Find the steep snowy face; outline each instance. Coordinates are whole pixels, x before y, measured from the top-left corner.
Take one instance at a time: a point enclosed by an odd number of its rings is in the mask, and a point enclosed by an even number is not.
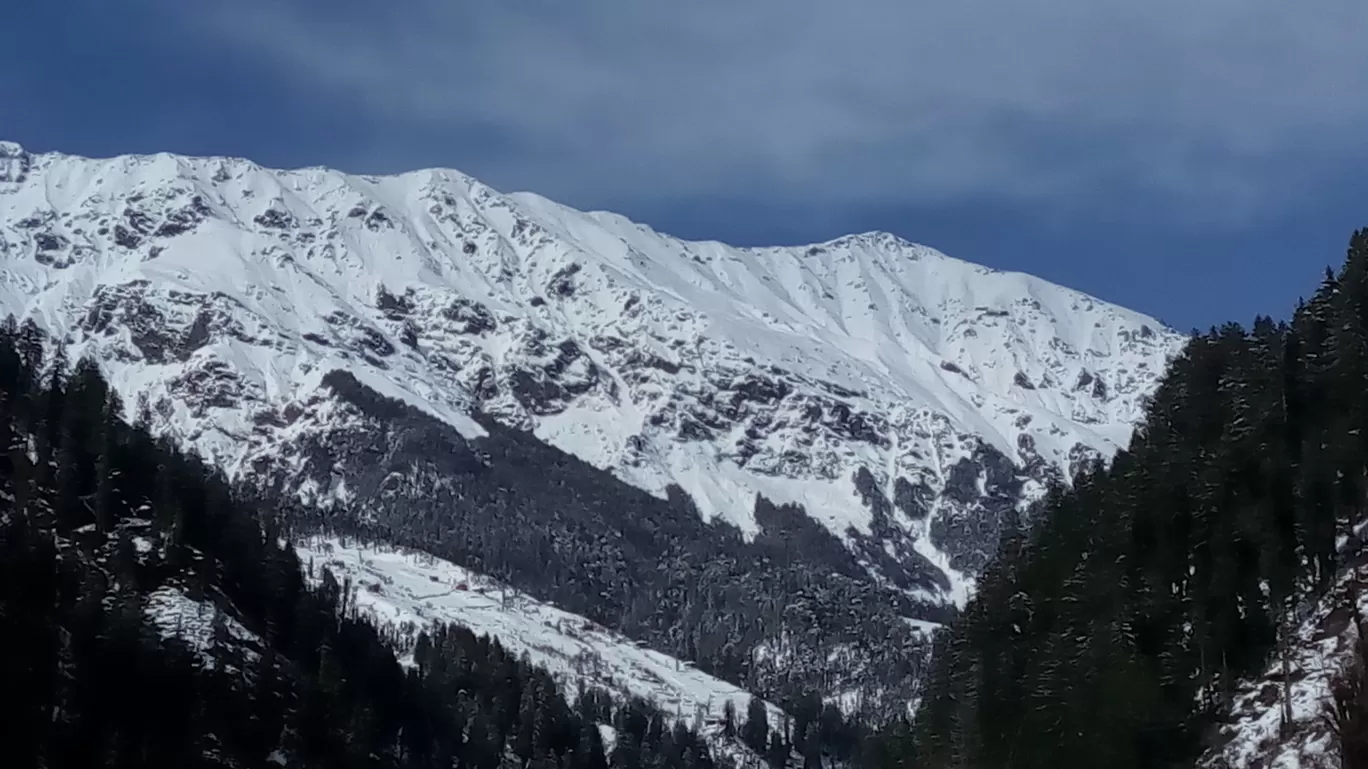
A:
[[[98,159],[32,153],[0,143],[0,307],[66,338],[73,356],[94,352],[129,403],[145,397],[157,430],[173,435],[238,476],[267,466],[288,474],[290,447],[305,431],[329,428],[325,375],[336,368],[475,437],[483,431],[468,415],[479,412],[537,437],[658,496],[677,483],[702,511],[754,534],[756,496],[798,504],[856,552],[875,576],[936,601],[958,601],[994,546],[1002,518],[1082,460],[1109,455],[1127,441],[1142,402],[1185,339],[1154,320],[1027,275],[992,271],[882,233],[856,235],[813,246],[753,249],[678,240],[612,214],[579,212],[529,194],[503,195],[453,170],[430,170],[389,177],[356,176],[325,169],[269,170],[243,160],[163,155]],[[940,575],[911,589],[897,574],[910,567]],[[346,496],[345,478],[310,494]]]

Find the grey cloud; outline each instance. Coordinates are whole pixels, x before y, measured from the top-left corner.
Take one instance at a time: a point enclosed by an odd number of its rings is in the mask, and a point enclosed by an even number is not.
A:
[[[1099,186],[1120,184],[1243,213],[1280,200],[1326,165],[1360,155],[1368,119],[1367,5],[1360,0],[1049,0],[827,1],[810,0],[573,2],[468,3],[428,0],[391,4],[330,3],[316,15],[293,5],[251,0],[232,4],[194,5],[198,29],[277,63],[283,76],[362,107],[379,120],[439,129],[476,125],[498,130],[516,150],[451,161],[499,186],[529,188],[570,201],[702,195],[741,188],[776,196],[817,195],[843,204],[874,200],[938,201],[961,195],[1075,198]]]

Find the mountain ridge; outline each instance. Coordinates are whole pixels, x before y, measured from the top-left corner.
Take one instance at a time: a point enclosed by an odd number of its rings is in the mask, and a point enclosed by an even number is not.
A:
[[[390,176],[348,175],[318,167],[276,172],[242,159],[154,155],[93,159],[29,153],[11,142],[0,148],[0,248],[6,254],[0,303],[100,357],[126,398],[146,391],[155,429],[172,435],[236,476],[282,455],[294,420],[316,399],[326,373],[336,368],[474,438],[485,432],[468,414],[481,413],[556,446],[659,497],[677,484],[709,519],[721,519],[756,537],[755,498],[797,504],[860,557],[872,576],[931,603],[962,604],[974,574],[992,553],[1000,520],[1091,456],[1108,456],[1125,442],[1142,401],[1184,339],[1152,319],[1030,276],[976,266],[882,232],[851,235],[808,246],[735,249],[720,243],[676,240],[610,212],[581,213],[531,193],[502,194],[453,169],[431,169]],[[931,566],[946,578],[912,586],[895,572]],[[345,479],[312,497],[346,499]]]

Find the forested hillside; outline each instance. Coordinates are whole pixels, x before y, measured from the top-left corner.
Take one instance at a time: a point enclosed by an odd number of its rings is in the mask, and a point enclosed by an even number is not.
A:
[[[784,706],[790,712],[806,709],[811,698],[840,697],[852,715],[869,720],[904,711],[924,666],[926,639],[901,617],[943,621],[954,615],[951,606],[927,607],[870,577],[844,545],[798,507],[757,499],[754,512],[759,530],[751,541],[725,522],[705,523],[687,495],[673,486],[668,500],[657,499],[525,433],[484,420],[488,435],[473,441],[417,410],[374,391],[346,372],[332,371],[323,381],[335,397],[324,400],[339,429],[299,440],[295,474],[324,489],[342,479],[358,500],[352,505],[305,506],[290,502],[289,485],[258,491],[288,510],[290,525],[303,532],[325,527],[330,531],[420,549],[505,582],[568,611],[575,612]]]
[[[1368,238],[1367,230],[1354,234],[1345,263],[1285,323],[1259,317],[1250,328],[1231,324],[1197,335],[1155,394],[1129,448],[1108,467],[1095,464],[1078,474],[1070,488],[1053,487],[1038,509],[1028,532],[1010,532],[960,622],[938,638],[934,668],[915,724],[881,746],[885,765],[967,769],[1113,769],[1190,766],[1215,719],[1225,710],[1238,679],[1260,672],[1283,648],[1302,611],[1334,578],[1341,552],[1358,546],[1352,527],[1364,518],[1368,460]]]
[[[19,328],[11,318],[0,330],[0,614],[0,667],[5,717],[0,720],[0,749],[5,767],[96,767],[467,767],[541,769],[665,768],[709,769],[715,763],[698,736],[638,702],[617,709],[597,692],[582,692],[572,708],[547,673],[513,657],[494,641],[454,627],[432,627],[413,646],[414,666],[401,667],[388,641],[348,605],[349,587],[326,578],[316,589],[307,584],[292,549],[282,543],[271,515],[239,503],[215,473],[120,419],[121,407],[94,364],[84,360],[71,372],[61,351],[45,365],[43,336],[32,323]],[[615,725],[615,747],[607,756],[598,724]],[[784,760],[789,751],[781,736],[774,756]]]

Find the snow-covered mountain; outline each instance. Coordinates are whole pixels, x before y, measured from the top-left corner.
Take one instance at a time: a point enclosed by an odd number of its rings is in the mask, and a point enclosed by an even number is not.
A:
[[[660,497],[672,483],[689,493],[700,512],[754,535],[756,495],[797,504],[853,550],[873,574],[931,602],[959,602],[995,544],[1000,518],[1082,459],[1111,453],[1126,442],[1142,403],[1185,338],[1150,318],[1027,275],[989,270],[883,233],[855,235],[808,247],[744,248],[675,239],[610,213],[575,211],[532,194],[501,194],[454,170],[428,170],[387,177],[357,176],[321,168],[273,171],[239,159],[160,155],[89,159],[0,144],[0,311],[31,318],[68,343],[72,355],[95,353],[129,404],[145,399],[157,431],[172,435],[239,478],[269,473],[287,478],[307,463],[294,449],[309,435],[336,430],[345,415],[322,382],[336,368],[472,437],[485,432],[472,413],[518,428]],[[310,502],[352,499],[347,477],[296,477],[295,490]]]

